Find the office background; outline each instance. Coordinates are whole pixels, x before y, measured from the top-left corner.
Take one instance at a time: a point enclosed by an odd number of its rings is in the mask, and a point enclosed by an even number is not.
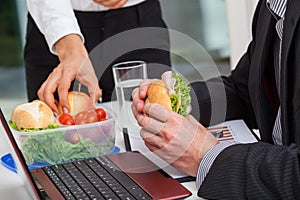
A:
[[[198,51],[187,44],[181,44],[179,48],[171,50],[176,53],[172,58],[172,66],[177,69],[188,78],[193,78],[194,73],[189,63],[175,55],[182,52],[192,57],[195,62],[205,70],[209,71],[213,64],[218,68],[221,74],[229,74],[241,55],[245,50],[251,38],[250,31],[250,27],[251,20],[255,6],[258,0],[242,0],[238,1],[234,0],[160,0],[163,12],[163,16],[169,28],[184,34],[191,38],[201,45],[207,52],[213,62],[207,62],[207,58],[200,57]],[[0,9],[0,106],[8,116],[14,106],[27,101],[25,87],[25,74],[22,57],[26,24],[26,7],[25,0],[1,0]]]

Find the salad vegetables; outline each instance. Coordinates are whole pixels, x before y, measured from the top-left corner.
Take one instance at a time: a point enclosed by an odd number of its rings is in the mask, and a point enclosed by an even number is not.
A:
[[[114,146],[114,134],[111,134],[114,127],[114,121],[101,124],[97,124],[89,126],[79,127],[58,129],[60,125],[51,124],[46,128],[41,128],[19,129],[15,123],[9,120],[10,127],[19,132],[27,132],[25,133],[16,133],[19,140],[19,145],[22,152],[28,165],[52,165],[77,160],[99,156],[106,154],[113,150]],[[106,112],[102,109],[97,113],[97,120],[95,122],[106,120]],[[64,120],[69,119],[65,116],[63,116]],[[92,123],[92,121],[84,121],[87,123]],[[101,113],[101,118],[98,118]],[[43,133],[39,131],[46,131]],[[69,117],[73,120],[72,116]],[[67,124],[72,126],[73,124]],[[50,129],[54,130],[49,131]]]

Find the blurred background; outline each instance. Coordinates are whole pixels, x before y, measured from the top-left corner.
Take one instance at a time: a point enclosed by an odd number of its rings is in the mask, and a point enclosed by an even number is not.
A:
[[[207,58],[199,57],[199,52],[188,44],[181,44],[180,48],[172,49],[173,52],[187,54],[205,70],[210,70],[215,63],[221,74],[227,75],[235,66],[237,61],[245,50],[251,38],[250,31],[251,20],[255,6],[258,0],[183,0],[160,0],[163,12],[163,16],[169,28],[173,30],[178,31],[190,37],[203,47],[214,62],[207,62]],[[27,101],[25,81],[25,73],[23,63],[23,49],[25,37],[26,21],[26,15],[27,13],[25,0],[1,0],[0,9],[0,107],[8,117],[12,109],[17,105]],[[182,59],[177,56],[172,56],[172,66],[177,70],[184,74],[187,78],[193,79],[193,70],[191,66]]]
[[[26,17],[26,8],[25,1],[21,0],[1,0],[0,9],[0,107],[8,117],[13,107],[21,103],[23,103],[27,101],[25,86],[25,72],[23,64],[23,48],[25,31]]]

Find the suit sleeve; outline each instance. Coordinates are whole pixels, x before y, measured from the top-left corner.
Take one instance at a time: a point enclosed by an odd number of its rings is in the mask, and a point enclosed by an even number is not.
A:
[[[259,143],[247,144],[241,144],[230,146],[220,153],[207,175],[198,192],[199,196],[209,199],[299,199],[300,195],[300,167],[299,163],[300,155],[300,149],[294,144],[287,146],[272,145],[267,143],[257,142]]]
[[[256,43],[255,35],[256,29],[256,24],[258,16],[258,12],[263,1],[260,1],[253,19],[252,32],[252,37],[253,39],[249,45],[246,52],[242,57],[233,71],[232,71],[230,76],[223,76],[210,79],[204,82],[195,82],[191,83],[192,93],[192,108],[194,109],[191,114],[195,116],[203,125],[207,126],[219,123],[227,120],[238,119],[242,119],[245,121],[249,128],[257,128],[257,127],[250,99],[248,84],[249,86],[249,73],[253,53]],[[219,109],[214,109],[214,105],[222,105],[226,106],[226,110]],[[226,98],[222,95],[220,95],[224,89],[225,91]],[[215,110],[218,110],[217,116],[213,116]]]

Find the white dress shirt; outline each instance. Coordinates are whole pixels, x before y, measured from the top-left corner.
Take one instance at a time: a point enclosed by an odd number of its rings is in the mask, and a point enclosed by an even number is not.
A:
[[[277,61],[274,67],[275,67],[275,74],[278,93],[279,97],[280,95],[280,84],[281,54],[282,39],[283,35],[283,30],[284,26],[283,26],[285,15],[287,3],[287,0],[267,0],[267,6],[269,7],[270,11],[273,15],[273,16],[277,21],[277,22],[275,26],[278,36],[279,41],[278,45],[275,41],[275,44],[277,44],[278,52],[275,53],[278,55],[274,55],[274,58],[278,60]],[[281,116],[281,107],[280,105],[278,111],[273,130],[272,139],[273,137],[274,144],[282,145],[283,144],[282,137]]]
[[[84,11],[104,11],[109,9],[105,7],[93,2],[93,0],[27,0],[27,7],[29,12],[33,18],[39,29],[44,35],[46,39],[48,45],[51,52],[55,54],[54,44],[61,38],[69,34],[78,34],[84,42],[84,38],[82,34],[73,10]],[[133,6],[142,2],[146,0],[129,0],[123,7]]]

